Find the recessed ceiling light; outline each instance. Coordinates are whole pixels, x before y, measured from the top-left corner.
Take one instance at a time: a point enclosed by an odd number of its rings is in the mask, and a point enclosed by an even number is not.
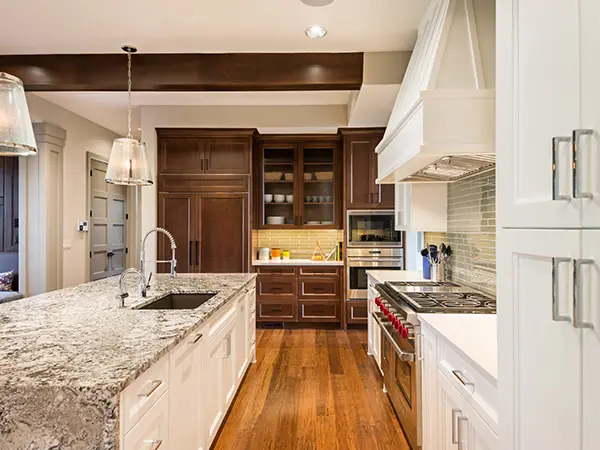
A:
[[[316,7],[320,7],[325,6],[331,4],[335,0],[301,0],[302,2],[303,3],[309,6]]]
[[[307,29],[306,28],[305,33],[309,38],[314,39],[319,39],[324,37],[327,33],[327,29],[322,26],[318,25],[313,25]]]

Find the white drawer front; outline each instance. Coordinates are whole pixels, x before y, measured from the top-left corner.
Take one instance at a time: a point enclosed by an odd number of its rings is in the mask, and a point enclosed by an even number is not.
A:
[[[498,407],[497,388],[477,369],[473,366],[450,344],[443,339],[439,339],[438,354],[438,368],[454,386],[458,389],[471,405],[474,409],[497,434],[498,432]]]
[[[120,406],[123,433],[127,433],[148,411],[167,390],[169,383],[169,373],[168,354],[153,365],[122,392],[120,397],[121,407]]]
[[[123,446],[123,450],[169,450],[168,391],[155,403],[141,419],[126,435],[124,439]]]

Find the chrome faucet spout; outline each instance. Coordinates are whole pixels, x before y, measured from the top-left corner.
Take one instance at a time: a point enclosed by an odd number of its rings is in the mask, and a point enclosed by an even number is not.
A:
[[[146,262],[165,263],[170,264],[170,276],[175,278],[176,272],[176,262],[175,251],[177,247],[175,240],[172,234],[167,230],[163,228],[159,227],[155,227],[147,232],[144,237],[142,241],[141,249],[140,254],[140,269],[141,273],[145,276],[145,266]],[[171,260],[167,261],[145,261],[145,244],[147,239],[151,234],[156,232],[164,234],[169,239],[172,253]]]
[[[137,269],[133,268],[129,268],[122,272],[119,278],[119,286],[120,296],[119,294],[120,302],[120,307],[125,307],[125,300],[129,295],[126,291],[126,286],[124,282],[125,279],[128,274],[135,274],[139,278],[138,283],[138,297],[146,298],[146,282],[145,277],[142,272]]]

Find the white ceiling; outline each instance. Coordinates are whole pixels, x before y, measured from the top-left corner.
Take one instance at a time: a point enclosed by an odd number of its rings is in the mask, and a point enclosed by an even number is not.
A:
[[[330,5],[318,8],[309,7],[298,0],[104,0],[99,1],[79,0],[8,0],[0,2],[0,15],[3,19],[0,29],[0,54],[79,53],[117,53],[124,42],[134,44],[143,53],[206,52],[337,52],[411,50],[416,40],[416,30],[430,0],[337,0]],[[305,28],[316,23],[325,26],[329,32],[323,40],[310,40],[304,34]]]

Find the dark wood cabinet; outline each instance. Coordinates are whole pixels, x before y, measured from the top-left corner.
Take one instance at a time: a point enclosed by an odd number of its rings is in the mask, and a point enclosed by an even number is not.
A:
[[[251,183],[250,166],[254,130],[157,129],[158,141],[158,224],[172,232],[177,243],[178,272],[231,273],[248,272],[250,268],[250,189]],[[158,251],[160,259],[170,259],[170,247],[165,238],[158,235]],[[168,267],[158,267],[163,273]]]
[[[298,135],[288,136],[260,135],[258,141],[254,164],[255,181],[254,198],[258,228],[275,229],[343,229],[342,213],[343,209],[343,157],[341,151],[339,135]],[[284,196],[279,199],[274,196]]]
[[[256,266],[257,277],[257,304],[258,311],[257,322],[316,322],[341,323],[342,288],[340,271],[340,267],[322,266]]]
[[[376,183],[378,167],[377,156],[375,149],[383,137],[384,129],[342,129],[345,165],[346,209],[394,209],[394,185],[380,185]]]
[[[354,301],[346,301],[346,324],[367,324],[368,320],[367,319],[368,310],[367,301],[361,300]]]

